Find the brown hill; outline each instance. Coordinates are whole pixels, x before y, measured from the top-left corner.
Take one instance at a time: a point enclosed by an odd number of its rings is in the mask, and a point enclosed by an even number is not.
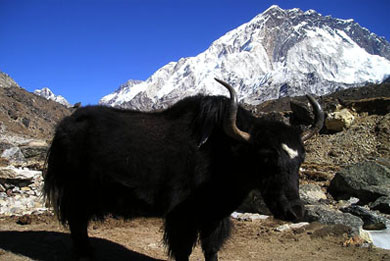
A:
[[[12,86],[0,88],[0,134],[11,135],[9,134],[23,136],[29,138],[35,138],[47,140],[50,139],[53,134],[56,123],[65,116],[70,114],[71,110],[56,102],[47,100],[14,85]]]

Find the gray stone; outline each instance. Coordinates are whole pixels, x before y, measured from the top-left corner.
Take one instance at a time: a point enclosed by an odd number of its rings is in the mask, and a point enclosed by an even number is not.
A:
[[[0,182],[4,185],[6,189],[8,189],[7,184],[10,184],[20,186],[26,186],[32,183],[33,183],[33,179],[38,176],[42,175],[42,171],[33,171],[28,169],[24,169],[16,168],[12,166],[7,166],[9,167],[0,167]]]
[[[6,159],[10,161],[14,161],[18,162],[25,161],[25,158],[19,147],[11,147],[11,148],[4,150],[2,154],[1,153],[1,157]]]
[[[305,204],[314,204],[318,203],[321,199],[323,200],[327,199],[327,198],[324,192],[322,191],[320,186],[313,184],[307,184],[300,186],[299,193],[301,199],[304,203]]]
[[[383,197],[379,197],[375,202],[370,205],[370,208],[373,210],[377,210],[381,212],[382,213],[386,214],[390,214],[390,196],[381,196]]]
[[[356,205],[352,205],[345,208],[340,209],[341,211],[345,213],[349,213],[360,218],[364,222],[363,227],[363,229],[370,230],[381,230],[386,228],[386,219],[381,217],[377,215],[371,211],[363,207]]]
[[[338,172],[332,180],[327,191],[337,200],[344,200],[353,197],[359,198],[359,205],[364,205],[373,202],[382,196],[386,196],[390,195],[390,168],[372,161],[360,163],[345,168]]]
[[[32,158],[45,159],[48,149],[48,147],[46,146],[22,146],[21,149],[21,151],[26,159]]]
[[[338,210],[331,209],[330,207],[323,205],[306,205],[306,211],[305,220],[308,222],[312,222],[316,221],[325,224],[339,224],[347,226],[351,228],[353,233],[359,234],[360,228],[364,225],[363,221],[359,218],[353,215],[348,213],[344,213]]]

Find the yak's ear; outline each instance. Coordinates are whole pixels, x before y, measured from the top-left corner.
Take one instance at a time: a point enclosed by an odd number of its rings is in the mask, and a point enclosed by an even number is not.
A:
[[[199,137],[200,137],[198,145],[198,149],[199,148],[204,144],[206,143],[209,137],[212,133],[215,126],[215,122],[214,120],[210,118],[206,118],[203,122],[201,127],[200,129],[200,133]]]
[[[206,143],[209,138],[217,126],[222,126],[222,118],[226,113],[227,99],[223,98],[209,97],[204,97],[201,102],[199,112],[194,121],[195,127],[194,129],[198,138],[197,142],[199,148]]]

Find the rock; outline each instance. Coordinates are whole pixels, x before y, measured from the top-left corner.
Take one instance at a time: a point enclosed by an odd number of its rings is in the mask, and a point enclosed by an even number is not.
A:
[[[45,159],[48,149],[48,147],[46,146],[21,146],[21,151],[26,159],[35,158],[41,159],[41,160]]]
[[[9,108],[8,113],[9,117],[14,120],[17,120],[18,118],[18,114],[16,110],[10,109]]]
[[[31,224],[32,220],[31,216],[29,215],[22,215],[24,216],[19,217],[16,223],[20,225],[26,225]]]
[[[45,202],[43,200],[40,196],[34,196],[22,194],[17,194],[8,196],[8,195],[4,196],[0,195],[0,215],[11,216],[13,215],[20,216],[33,213],[38,214],[46,212],[48,210],[45,206]]]
[[[0,152],[3,153],[4,151],[5,150],[10,148],[13,147],[11,144],[5,142],[1,142],[0,140]]]
[[[316,221],[325,224],[339,224],[347,226],[351,228],[353,233],[359,234],[360,228],[364,225],[363,221],[359,218],[353,215],[348,213],[344,213],[338,210],[331,209],[331,208],[324,205],[306,205],[306,211],[305,220],[308,222],[312,222]]]
[[[390,169],[385,166],[372,161],[369,161],[349,166],[337,172],[335,176],[330,183],[328,191],[336,200],[347,199],[351,197],[355,197],[359,199],[359,205],[364,205],[373,202],[382,196],[386,196],[390,195]]]
[[[5,184],[5,183],[9,183],[20,186],[26,186],[32,183],[34,178],[39,175],[43,175],[41,171],[33,171],[28,169],[24,169],[16,168],[12,166],[7,166],[9,167],[0,167],[0,183]]]
[[[4,158],[1,158],[0,156],[0,167],[4,167],[10,165],[9,160],[8,160]]]
[[[329,113],[328,116],[325,121],[325,125],[328,130],[338,132],[349,128],[353,122],[355,118],[351,112],[347,109],[344,108],[339,111],[333,112],[334,113]]]
[[[299,229],[308,225],[310,224],[307,222],[301,222],[299,223],[289,224],[285,224],[280,226],[276,228],[275,227],[275,231],[279,232],[283,232],[289,230],[294,230]]]
[[[23,117],[22,122],[25,127],[28,128],[30,124],[30,119],[29,119],[25,117]]]
[[[381,212],[382,213],[386,214],[390,214],[390,196],[381,196],[383,197],[379,197],[374,203],[370,204],[370,208],[373,210],[377,210]]]
[[[351,205],[351,206],[344,208],[340,209],[341,211],[345,213],[349,213],[362,219],[364,223],[363,225],[363,229],[370,230],[381,230],[386,228],[386,219],[379,216],[365,208],[357,205]]]
[[[360,199],[352,197],[351,198],[345,201],[346,200],[340,200],[337,202],[337,206],[340,210],[340,208],[345,208],[358,203]]]
[[[318,203],[322,198],[323,200],[327,199],[327,198],[324,192],[322,191],[320,186],[313,184],[307,184],[300,186],[299,193],[301,199],[304,203],[305,204],[314,204]]]
[[[10,161],[14,161],[19,162],[25,161],[25,158],[19,147],[11,147],[11,148],[4,150],[2,154],[1,153],[1,157],[6,159]]]
[[[251,213],[245,213],[233,212],[231,215],[232,218],[242,221],[246,221],[263,220],[268,218],[270,217],[266,215],[262,215],[255,213],[257,214]]]

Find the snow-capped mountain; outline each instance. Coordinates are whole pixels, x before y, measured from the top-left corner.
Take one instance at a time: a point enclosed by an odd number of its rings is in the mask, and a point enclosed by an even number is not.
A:
[[[364,28],[352,20],[344,20],[322,15],[313,10],[304,11],[297,9],[284,10],[274,5],[248,22],[231,31],[212,43],[208,49],[195,57],[183,58],[176,62],[171,62],[161,68],[144,82],[131,82],[123,85],[117,91],[102,98],[100,104],[145,110],[157,109],[168,105],[184,97],[200,93],[213,94],[227,94],[226,90],[214,81],[214,77],[227,81],[239,91],[239,100],[252,104],[257,104],[268,99],[312,93],[316,95],[321,95],[345,88],[362,85],[368,82],[380,82],[390,75],[390,43]]]
[[[116,98],[117,97],[125,95],[132,91],[132,87],[135,85],[141,84],[143,81],[137,80],[128,80],[127,82],[121,85],[120,86],[117,90],[101,99],[99,103],[103,103],[107,105],[114,105],[113,103],[115,102]]]
[[[41,96],[49,100],[52,100],[61,104],[67,107],[71,107],[72,106],[63,96],[59,95],[55,95],[49,88],[46,87],[39,90],[38,89],[34,91],[34,94]]]

